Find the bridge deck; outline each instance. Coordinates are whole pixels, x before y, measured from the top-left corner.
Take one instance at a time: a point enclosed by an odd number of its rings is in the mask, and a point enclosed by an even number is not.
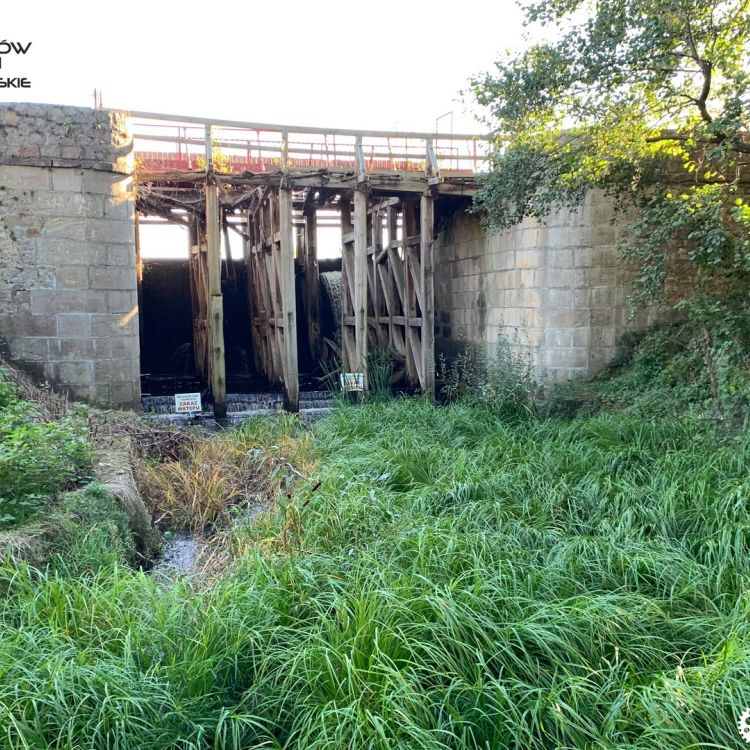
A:
[[[321,186],[348,188],[354,183],[367,183],[373,188],[381,187],[416,192],[431,188],[438,193],[472,193],[476,186],[476,175],[483,171],[487,156],[488,138],[480,135],[335,129],[242,122],[137,112],[129,112],[135,147],[136,169],[140,182],[195,181],[205,174],[209,165],[220,179],[235,184],[275,184],[283,178],[301,187]]]

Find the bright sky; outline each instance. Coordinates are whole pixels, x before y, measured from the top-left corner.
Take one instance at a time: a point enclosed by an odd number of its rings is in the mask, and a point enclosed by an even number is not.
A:
[[[455,4],[423,0],[326,0],[283,0],[228,2],[138,0],[116,3],[99,0],[3,2],[0,24],[2,39],[33,44],[26,56],[4,55],[0,76],[23,75],[32,80],[31,90],[0,89],[0,100],[45,102],[90,106],[94,87],[103,91],[103,104],[109,107],[274,123],[374,129],[434,130],[437,117],[453,110],[454,131],[480,132],[481,128],[456,98],[470,76],[488,69],[500,51],[520,44],[521,16],[513,0],[463,0]],[[450,130],[448,117],[441,120],[440,131]]]
[[[459,92],[471,76],[489,70],[501,51],[521,46],[521,15],[514,0],[463,0],[455,4],[423,0],[348,0],[282,0],[231,2],[136,0],[119,3],[83,0],[3,2],[0,36],[8,42],[33,43],[26,55],[0,54],[0,77],[23,76],[31,80],[31,89],[0,89],[0,101],[28,101],[93,107],[93,89],[102,91],[104,107],[248,121],[341,128],[435,131],[437,118],[442,132],[482,132],[469,99],[463,104]],[[154,226],[143,239],[144,257],[169,247],[186,254],[185,242],[174,235],[180,228]],[[321,255],[329,254],[325,237],[321,237]],[[332,238],[330,252],[337,250],[337,238]]]

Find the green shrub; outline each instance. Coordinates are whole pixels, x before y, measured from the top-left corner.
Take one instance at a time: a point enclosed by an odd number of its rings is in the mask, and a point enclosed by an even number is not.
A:
[[[25,522],[40,512],[56,494],[70,487],[86,475],[90,467],[91,459],[86,422],[74,416],[64,418],[58,422],[42,422],[31,403],[17,399],[12,385],[0,378],[0,528]]]

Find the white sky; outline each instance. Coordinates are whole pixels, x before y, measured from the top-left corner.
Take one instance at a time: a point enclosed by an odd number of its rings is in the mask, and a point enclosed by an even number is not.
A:
[[[423,0],[326,0],[279,0],[231,2],[159,1],[28,0],[2,3],[0,34],[5,41],[33,42],[26,56],[4,55],[0,76],[24,75],[33,82],[30,90],[0,89],[0,100],[45,102],[91,106],[93,88],[101,89],[107,107],[278,123],[370,129],[434,130],[436,117],[453,110],[455,132],[482,130],[456,98],[470,76],[488,69],[501,51],[520,44],[521,16],[513,0],[464,0],[448,3]],[[449,130],[448,117],[439,129]]]
[[[459,92],[471,76],[489,70],[501,51],[521,45],[521,14],[513,0],[464,0],[448,3],[423,0],[326,0],[281,0],[230,2],[135,0],[115,3],[110,0],[29,0],[1,3],[0,36],[9,42],[33,43],[26,55],[3,54],[0,77],[23,76],[31,80],[31,89],[0,89],[0,101],[26,101],[93,106],[93,89],[101,90],[105,107],[271,123],[342,128],[434,131],[437,118],[452,111],[452,132],[483,132],[470,103],[460,101]],[[154,254],[154,246],[173,245],[181,254],[185,243],[172,227],[148,230],[154,234],[143,236],[144,255]],[[451,116],[440,119],[439,131],[451,131]]]

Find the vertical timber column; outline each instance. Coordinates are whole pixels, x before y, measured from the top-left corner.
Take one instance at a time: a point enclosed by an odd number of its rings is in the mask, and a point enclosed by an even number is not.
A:
[[[418,365],[422,363],[419,351],[419,342],[416,338],[413,323],[417,316],[417,294],[415,289],[412,256],[414,252],[410,242],[416,234],[416,225],[415,206],[412,199],[403,198],[402,205],[403,270],[404,276],[404,315],[405,325],[404,329],[406,374],[408,382],[412,384],[420,384]]]
[[[218,193],[218,186],[209,180],[206,186],[206,219],[209,311],[208,319],[209,329],[209,383],[214,399],[214,413],[217,418],[226,418],[226,383],[223,317],[223,300],[221,288],[221,238]]]
[[[368,323],[367,314],[367,230],[368,208],[367,194],[365,189],[357,188],[354,192],[354,290],[355,340],[355,351],[352,360],[352,372],[364,372],[365,388],[367,388],[367,327]]]
[[[307,303],[308,333],[310,353],[312,358],[314,367],[319,364],[322,354],[322,346],[320,326],[320,288],[319,267],[317,249],[317,218],[315,205],[306,205],[304,210],[305,232],[305,295]]]
[[[423,381],[422,386],[424,394],[430,399],[434,399],[435,393],[435,351],[434,330],[435,326],[434,291],[434,243],[433,239],[434,227],[434,198],[424,194],[421,198],[420,215],[421,275],[421,282],[423,298],[422,321],[422,365]]]
[[[279,212],[281,257],[280,280],[282,298],[283,334],[284,385],[286,408],[294,412],[299,411],[299,386],[297,340],[295,275],[294,256],[294,236],[292,200],[292,190],[282,187],[279,191]]]

